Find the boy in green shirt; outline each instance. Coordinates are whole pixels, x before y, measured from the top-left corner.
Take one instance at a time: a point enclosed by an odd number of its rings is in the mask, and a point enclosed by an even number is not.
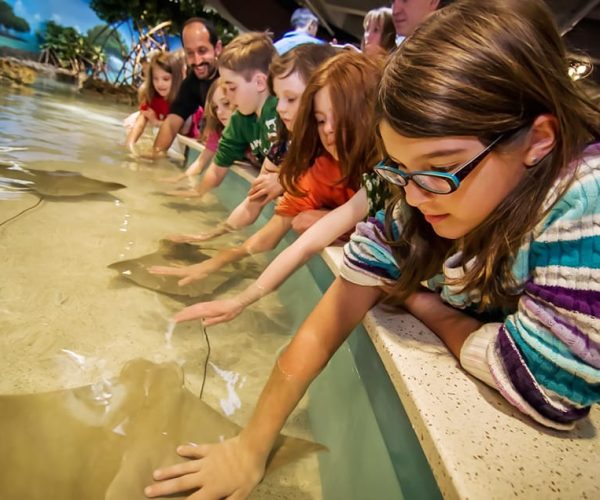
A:
[[[243,159],[248,148],[262,162],[265,158],[277,136],[277,123],[279,119],[276,111],[277,99],[270,95],[268,83],[268,69],[275,52],[271,39],[266,33],[252,32],[237,36],[223,51],[219,59],[219,73],[227,89],[227,96],[237,107],[221,137],[216,154],[196,190],[194,196],[202,196],[214,188],[220,185],[234,161]]]

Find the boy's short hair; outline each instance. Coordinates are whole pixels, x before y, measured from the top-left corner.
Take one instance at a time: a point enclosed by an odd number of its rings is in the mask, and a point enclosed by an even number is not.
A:
[[[243,75],[246,80],[250,80],[255,71],[259,71],[267,75],[269,74],[269,66],[276,53],[273,43],[267,32],[249,32],[238,36],[225,47],[219,58],[218,63],[220,68],[224,68]]]

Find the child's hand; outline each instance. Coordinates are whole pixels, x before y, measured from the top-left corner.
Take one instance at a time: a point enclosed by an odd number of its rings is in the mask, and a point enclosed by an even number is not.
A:
[[[254,180],[248,193],[248,196],[251,201],[261,201],[265,204],[276,198],[283,193],[283,188],[279,182],[278,173],[266,173],[260,175]]]
[[[177,448],[177,454],[190,459],[189,461],[154,471],[153,477],[157,482],[145,488],[144,492],[147,497],[165,496],[190,490],[199,490],[188,498],[201,498],[207,500],[217,500],[224,498],[239,500],[246,499],[264,476],[266,457],[262,457],[254,452],[242,443],[238,435],[219,444],[191,445],[182,445]]]
[[[209,270],[204,264],[204,263],[203,263],[182,267],[160,266],[152,266],[148,269],[151,274],[176,276],[183,278],[178,281],[178,286],[184,286],[195,281],[205,278],[209,274]]]
[[[146,149],[140,152],[136,153],[138,158],[144,160],[153,162],[162,158],[165,158],[167,154],[165,151],[155,148],[150,149]]]
[[[176,322],[181,322],[200,319],[205,326],[209,326],[232,320],[245,309],[240,300],[234,299],[225,299],[214,301],[198,303],[187,307],[178,312],[173,318]]]
[[[135,158],[139,157],[139,155],[135,146],[135,143],[131,141],[126,141],[125,146],[130,152],[133,157]]]
[[[208,241],[224,234],[230,233],[233,229],[223,225],[217,228],[217,229],[195,235],[191,234],[180,234],[170,235],[165,238],[176,243],[192,243],[203,242]]]
[[[190,189],[186,190],[171,190],[164,193],[170,196],[184,197],[186,198],[201,197],[202,195],[195,190],[194,189]]]
[[[167,183],[174,184],[178,183],[187,178],[187,176],[184,172],[175,176],[167,177],[160,178],[159,181],[162,182]]]
[[[177,243],[191,243],[199,241],[205,241],[201,238],[202,234],[198,235],[190,234],[174,234],[166,236],[167,240]]]
[[[151,266],[148,270],[151,274],[164,275],[178,276],[182,277],[188,275],[188,267],[159,266]]]

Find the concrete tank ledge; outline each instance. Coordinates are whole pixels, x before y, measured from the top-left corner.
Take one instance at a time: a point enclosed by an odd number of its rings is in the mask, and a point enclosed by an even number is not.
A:
[[[576,430],[567,433],[548,430],[536,424],[511,406],[496,392],[466,374],[437,337],[414,317],[402,311],[379,305],[366,315],[363,325],[388,374],[408,417],[443,496],[448,499],[504,499],[510,497],[556,499],[600,499],[600,475],[598,471],[600,460],[600,407],[595,404],[588,418],[577,424]],[[334,275],[338,276],[342,257],[342,247],[327,247],[320,255]],[[249,181],[256,175],[256,170],[236,165],[232,171]],[[203,147],[195,141],[185,138],[180,142],[200,151]]]

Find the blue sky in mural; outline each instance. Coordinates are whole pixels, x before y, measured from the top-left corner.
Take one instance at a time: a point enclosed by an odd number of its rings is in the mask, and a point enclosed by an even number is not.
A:
[[[52,20],[59,24],[66,26],[71,26],[82,32],[102,22],[89,6],[89,1],[83,0],[8,0],[8,4],[12,4],[15,14],[26,19],[30,23],[33,32],[38,28],[40,23],[48,20]]]
[[[18,16],[25,18],[31,27],[31,32],[25,36],[19,35],[21,37],[27,39],[28,45],[36,46],[34,33],[44,21],[52,20],[61,25],[73,27],[83,34],[93,26],[103,23],[89,6],[89,0],[4,0],[13,7],[14,13]],[[130,43],[131,37],[131,32],[125,25],[120,31],[127,43]]]

